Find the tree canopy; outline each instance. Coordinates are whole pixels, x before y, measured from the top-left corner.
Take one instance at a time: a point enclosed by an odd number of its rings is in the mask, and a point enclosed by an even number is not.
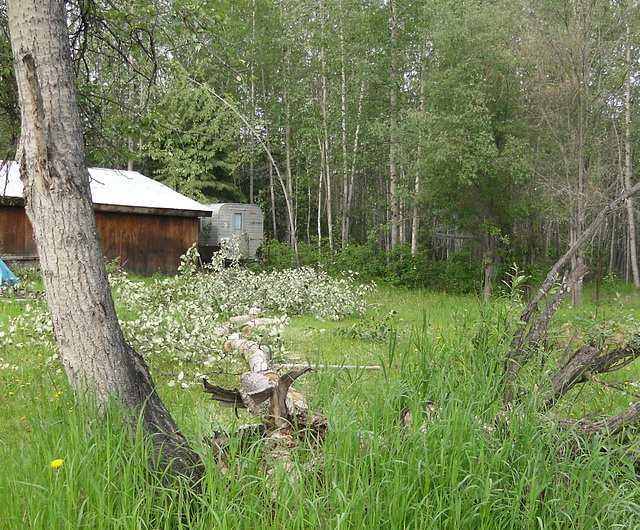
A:
[[[409,0],[375,1],[267,0],[161,2],[156,0],[73,2],[66,3],[89,165],[135,168],[202,202],[247,201],[259,203],[266,211],[267,230],[280,240],[335,250],[352,245],[371,245],[389,252],[413,241],[412,253],[439,260],[463,238],[470,253],[490,263],[528,263],[561,253],[578,237],[595,213],[623,189],[639,133],[630,117],[636,113],[638,17],[636,6],[599,0],[420,2]],[[11,156],[18,137],[17,101],[4,6],[0,10],[0,54],[6,59],[0,72],[0,139],[5,159]],[[603,253],[610,272],[630,276],[627,214],[621,212],[601,229],[598,248],[587,249],[582,261],[595,252]]]

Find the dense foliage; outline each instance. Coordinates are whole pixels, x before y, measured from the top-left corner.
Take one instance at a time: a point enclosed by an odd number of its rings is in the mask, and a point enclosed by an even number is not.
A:
[[[176,3],[141,0],[130,2],[68,2],[68,16],[90,165],[113,167],[134,167],[203,202],[251,201],[265,209],[266,233],[282,243],[304,242],[309,247],[305,263],[344,261],[354,271],[357,263],[404,279],[400,283],[446,287],[450,264],[440,264],[464,248],[472,267],[537,266],[562,252],[584,229],[597,210],[627,185],[637,144],[637,71],[639,42],[637,5],[599,0],[574,0],[470,2],[394,0],[360,2],[352,0],[238,1],[182,0]],[[579,257],[593,263],[601,256],[604,270],[630,279],[629,221],[621,211],[600,232],[596,242]],[[18,137],[18,115],[4,9],[0,1],[0,54],[7,59],[0,70],[0,151],[10,158]],[[426,265],[436,273],[413,279],[410,272]],[[339,248],[347,252],[324,260],[321,255]],[[369,248],[374,259],[359,260]]]

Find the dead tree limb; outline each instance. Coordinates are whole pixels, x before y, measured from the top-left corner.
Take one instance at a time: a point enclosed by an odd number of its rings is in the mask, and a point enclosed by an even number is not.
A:
[[[568,286],[585,274],[586,270],[582,268],[575,269],[568,274],[564,275],[559,288],[554,296],[547,304],[539,316],[531,321],[541,301],[549,294],[560,275],[560,271],[569,264],[571,259],[586,241],[593,237],[602,222],[624,202],[640,190],[640,182],[628,190],[624,191],[602,209],[590,225],[560,259],[554,264],[541,286],[531,299],[529,303],[522,313],[520,319],[519,327],[512,341],[511,350],[508,355],[505,367],[504,388],[503,398],[506,404],[513,400],[514,394],[513,386],[522,367],[526,365],[533,356],[542,339],[546,334],[551,319],[568,293]]]
[[[619,370],[629,364],[640,356],[640,343],[636,336],[634,341],[623,346],[606,352],[601,348],[590,345],[585,345],[578,349],[572,357],[564,365],[560,365],[556,371],[551,377],[551,388],[550,395],[541,407],[543,411],[549,410],[554,404],[571,390],[575,385],[589,381],[593,374],[602,374]]]
[[[640,419],[640,402],[636,402],[628,407],[625,411],[617,415],[609,417],[599,421],[590,421],[585,418],[574,420],[563,419],[558,421],[559,426],[566,428],[575,428],[580,435],[587,437],[596,434],[606,434],[613,436],[621,433],[623,429],[639,421]]]
[[[565,273],[555,294],[545,307],[539,316],[527,327],[528,322],[521,321],[521,326],[511,344],[511,350],[507,356],[507,363],[505,371],[505,389],[504,402],[509,403],[513,398],[513,384],[516,380],[522,367],[526,365],[541,345],[543,340],[546,336],[549,324],[553,316],[568,294],[569,285],[584,274],[584,267],[580,267],[569,273]]]

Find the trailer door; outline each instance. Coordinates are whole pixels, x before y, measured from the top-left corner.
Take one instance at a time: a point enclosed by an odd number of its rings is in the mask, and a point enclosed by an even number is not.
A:
[[[240,256],[247,257],[249,249],[249,241],[245,218],[245,211],[237,209],[232,209],[232,237],[236,242],[237,240]]]

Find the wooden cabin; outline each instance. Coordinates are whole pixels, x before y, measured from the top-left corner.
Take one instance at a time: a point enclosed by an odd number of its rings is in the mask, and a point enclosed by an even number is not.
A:
[[[161,183],[136,172],[109,169],[89,168],[90,184],[98,230],[104,255],[107,260],[117,260],[124,269],[141,274],[150,275],[159,272],[167,274],[176,273],[180,264],[180,258],[190,246],[198,242],[199,218],[212,216],[212,209],[174,191]],[[27,262],[38,258],[32,228],[25,211],[18,165],[13,161],[0,166],[0,256],[8,262]]]

